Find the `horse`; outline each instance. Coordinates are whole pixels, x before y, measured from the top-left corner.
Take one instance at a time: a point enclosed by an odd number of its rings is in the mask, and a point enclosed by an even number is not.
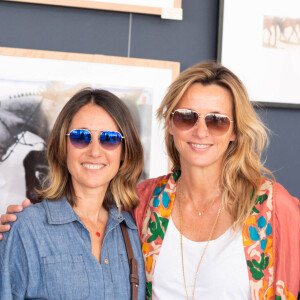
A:
[[[280,36],[282,31],[281,26],[282,21],[280,17],[272,16],[264,16],[263,25],[263,30],[268,32],[268,40],[265,44],[270,47],[276,47]]]
[[[41,201],[35,189],[43,186],[47,184],[47,176],[49,172],[49,168],[47,159],[47,155],[45,150],[38,151],[34,150],[28,153],[24,159],[23,164],[25,171],[26,193],[26,197],[30,199],[34,203]]]
[[[298,43],[300,42],[300,37],[298,27],[300,28],[300,19],[298,18],[290,18],[286,17],[288,18],[282,18],[280,24],[281,37],[282,41],[289,43]],[[291,39],[294,37],[295,38],[294,40],[295,42]]]
[[[35,142],[30,141],[26,137],[26,133],[29,132],[39,137],[41,141],[39,147],[41,150],[33,150],[28,153],[23,162],[25,173],[26,195],[33,203],[38,202],[37,194],[34,191],[35,188],[40,188],[45,174],[48,170],[48,165],[46,155],[46,143],[50,130],[47,116],[42,106],[43,97],[39,95],[29,94],[24,94],[20,93],[20,94],[10,96],[6,99],[0,99],[0,167],[3,162],[8,160],[15,150],[18,145],[35,146]],[[42,170],[43,175],[41,177],[41,170]],[[39,173],[35,171],[39,169]]]

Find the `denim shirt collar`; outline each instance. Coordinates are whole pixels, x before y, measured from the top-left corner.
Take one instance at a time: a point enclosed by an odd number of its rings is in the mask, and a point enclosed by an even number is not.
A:
[[[65,197],[63,197],[59,200],[55,201],[51,201],[47,199],[45,201],[45,207],[47,218],[48,223],[57,225],[60,224],[65,224],[70,223],[75,221],[79,221],[81,223],[80,219],[71,206]],[[132,229],[137,229],[137,227],[131,216],[127,212],[119,211],[114,204],[109,211],[109,218],[107,226],[109,227],[115,225],[119,225],[117,224],[121,223],[124,219],[127,226]]]

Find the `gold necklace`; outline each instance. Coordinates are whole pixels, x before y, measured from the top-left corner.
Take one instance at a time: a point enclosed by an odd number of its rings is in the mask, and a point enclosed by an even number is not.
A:
[[[181,190],[179,189],[180,185],[180,179],[182,178],[179,178],[177,187],[178,191],[179,211],[179,215],[180,233],[181,253],[182,264],[182,268],[184,283],[187,300],[189,299],[186,282],[185,278],[184,263],[183,252],[182,233],[182,219],[181,200]],[[192,300],[194,300],[195,289],[196,287],[197,276],[201,262],[202,262],[204,255],[207,249],[209,243],[212,237],[218,220],[222,207],[222,202],[221,200],[220,204],[215,221],[212,228],[210,233],[206,244],[199,261],[196,272],[195,276],[193,289]]]
[[[92,224],[91,228],[93,231],[93,235],[95,232],[95,235],[99,238],[101,238],[101,233],[100,233],[102,225],[98,225],[98,226],[96,225],[88,219],[86,218],[83,219],[86,221],[80,220],[84,223],[86,223],[86,222],[90,224],[91,226]],[[91,235],[91,230],[90,233]]]
[[[212,207],[216,200],[219,198],[220,194],[218,194],[218,196],[214,198],[210,205],[202,210],[198,210],[195,206],[193,202],[192,200],[192,202],[194,210],[197,212],[198,216],[204,215],[202,214],[207,210]],[[181,192],[181,197],[185,199],[186,199],[182,193]]]
[[[89,231],[91,235],[91,231],[87,228],[88,227],[86,223],[89,223],[90,227],[94,232],[97,237],[100,238],[101,238],[101,232],[100,234],[101,229],[100,231],[102,225],[98,225],[98,226],[96,225],[91,221],[87,218],[85,217],[80,217],[78,213],[77,213],[73,207],[74,210],[77,214],[82,222],[83,222],[88,230],[89,230]]]

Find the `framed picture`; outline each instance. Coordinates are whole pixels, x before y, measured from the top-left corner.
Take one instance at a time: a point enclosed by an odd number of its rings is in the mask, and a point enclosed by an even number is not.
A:
[[[300,69],[300,2],[296,0],[221,0],[218,57],[219,61],[238,75],[245,85],[249,93],[250,99],[254,101],[260,102],[267,106],[289,107],[300,108],[300,95],[299,91]]]
[[[21,2],[25,2],[39,4],[53,5],[75,7],[94,9],[108,10],[126,12],[139,13],[159,15],[163,18],[168,19],[173,19],[182,20],[182,15],[181,0],[4,0],[6,1]]]
[[[33,202],[37,200],[33,187],[39,187],[48,172],[48,166],[46,156],[46,144],[48,135],[59,112],[67,100],[80,89],[88,86],[94,88],[106,89],[120,97],[129,107],[139,132],[144,150],[144,158],[145,164],[142,179],[159,176],[168,172],[168,160],[164,144],[164,133],[161,126],[156,119],[155,113],[169,86],[175,77],[179,74],[180,66],[177,62],[160,61],[140,59],[82,54],[44,51],[12,48],[0,48],[0,195],[0,214],[6,210],[7,205],[20,202],[28,196]]]

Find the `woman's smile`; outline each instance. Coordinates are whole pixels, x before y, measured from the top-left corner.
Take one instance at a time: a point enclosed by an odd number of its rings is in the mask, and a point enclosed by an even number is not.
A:
[[[101,164],[89,163],[82,163],[82,166],[87,169],[92,170],[97,170],[101,169],[105,167],[105,164]]]
[[[191,145],[191,147],[196,149],[197,150],[201,150],[199,149],[204,150],[205,150],[211,147],[213,145],[211,144],[200,144],[196,143],[188,142],[189,145]]]

